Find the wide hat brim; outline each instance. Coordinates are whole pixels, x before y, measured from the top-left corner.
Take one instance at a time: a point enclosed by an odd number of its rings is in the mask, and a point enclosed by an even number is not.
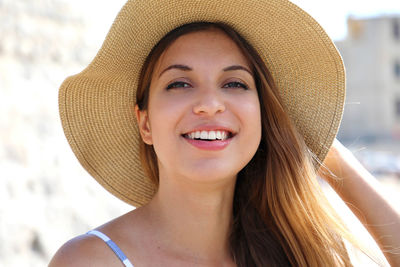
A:
[[[342,116],[345,97],[345,72],[341,57],[332,41],[318,23],[309,15],[291,2],[284,0],[245,0],[241,1],[223,0],[129,0],[122,9],[115,20],[100,50],[88,67],[78,74],[67,78],[61,86],[59,93],[59,106],[61,119],[64,131],[73,151],[84,168],[107,190],[124,201],[136,207],[141,206],[148,202],[154,194],[155,188],[142,169],[139,156],[139,134],[134,114],[134,107],[139,74],[145,59],[155,44],[168,32],[181,25],[196,21],[223,22],[231,26],[249,42],[258,52],[271,72],[282,97],[286,110],[308,146],[322,163],[337,133]]]

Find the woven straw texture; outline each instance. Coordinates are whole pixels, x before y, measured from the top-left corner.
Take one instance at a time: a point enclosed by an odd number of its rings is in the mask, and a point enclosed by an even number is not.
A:
[[[344,67],[339,53],[331,40],[317,22],[305,12],[287,0],[164,0],[129,0],[122,9],[115,20],[100,50],[88,67],[78,74],[67,78],[61,86],[59,93],[59,104],[61,120],[66,137],[81,164],[103,187],[122,200],[134,206],[141,206],[150,200],[155,190],[150,181],[144,174],[139,160],[139,134],[134,114],[135,95],[141,66],[154,45],[167,33],[178,26],[194,21],[225,22],[235,29],[255,47],[271,72],[281,93],[287,111],[311,150],[323,161],[337,133],[342,116],[345,97],[345,76]]]

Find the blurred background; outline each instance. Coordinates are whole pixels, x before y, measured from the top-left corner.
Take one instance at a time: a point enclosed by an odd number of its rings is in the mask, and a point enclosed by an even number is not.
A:
[[[86,173],[75,158],[66,141],[59,121],[57,100],[58,88],[66,77],[82,70],[94,57],[119,10],[126,1],[62,0],[0,0],[0,266],[45,266],[59,247],[68,240],[128,211],[132,208],[109,194]],[[387,198],[400,206],[400,2],[396,1],[338,1],[294,0],[294,2],[312,15],[326,30],[328,34],[335,42],[343,57],[347,72],[347,96],[344,115],[338,137],[381,182],[387,193]],[[376,246],[364,229],[332,190],[324,186],[326,194],[351,229],[372,247]],[[360,266],[374,266],[368,259],[356,254]]]

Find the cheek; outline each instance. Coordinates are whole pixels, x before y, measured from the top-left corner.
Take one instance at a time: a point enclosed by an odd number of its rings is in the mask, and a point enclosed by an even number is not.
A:
[[[257,137],[261,137],[261,121],[260,106],[259,101],[257,96],[252,95],[242,99],[238,104],[240,107],[239,113],[243,124],[255,133],[259,133],[255,136]]]
[[[179,133],[178,124],[186,109],[183,101],[181,101],[177,98],[173,98],[166,96],[162,96],[158,97],[154,97],[150,103],[149,101],[149,117],[151,132],[153,140],[153,144],[156,151],[160,148],[165,147],[169,143],[168,140],[179,137]]]
[[[242,101],[240,111],[240,118],[243,129],[244,138],[240,140],[242,140],[242,145],[245,147],[243,151],[247,151],[248,153],[246,159],[248,162],[253,157],[257,150],[259,146],[261,140],[262,132],[262,126],[260,110],[260,106],[259,102],[258,97],[249,98],[248,101]]]

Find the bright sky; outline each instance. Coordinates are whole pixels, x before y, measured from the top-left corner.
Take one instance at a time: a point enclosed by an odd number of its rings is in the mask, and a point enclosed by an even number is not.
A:
[[[379,0],[377,1],[369,0],[296,0],[290,0],[303,9],[316,19],[327,32],[330,37],[334,40],[339,40],[344,38],[347,33],[347,29],[346,22],[349,15],[356,17],[373,17],[386,14],[396,14],[400,17],[400,0]]]
[[[400,0],[319,0],[290,0],[294,3],[306,11],[319,22],[333,40],[339,40],[344,38],[347,32],[346,20],[350,14],[356,17],[367,17],[376,16],[384,14],[396,14],[400,16]],[[89,0],[81,2],[83,6],[80,9],[84,10],[89,19],[93,21],[95,15],[98,22],[94,34],[96,39],[99,38],[99,41],[103,39],[116,15],[125,2],[125,0],[103,1]],[[86,11],[92,9],[96,4],[96,12],[87,13]]]

